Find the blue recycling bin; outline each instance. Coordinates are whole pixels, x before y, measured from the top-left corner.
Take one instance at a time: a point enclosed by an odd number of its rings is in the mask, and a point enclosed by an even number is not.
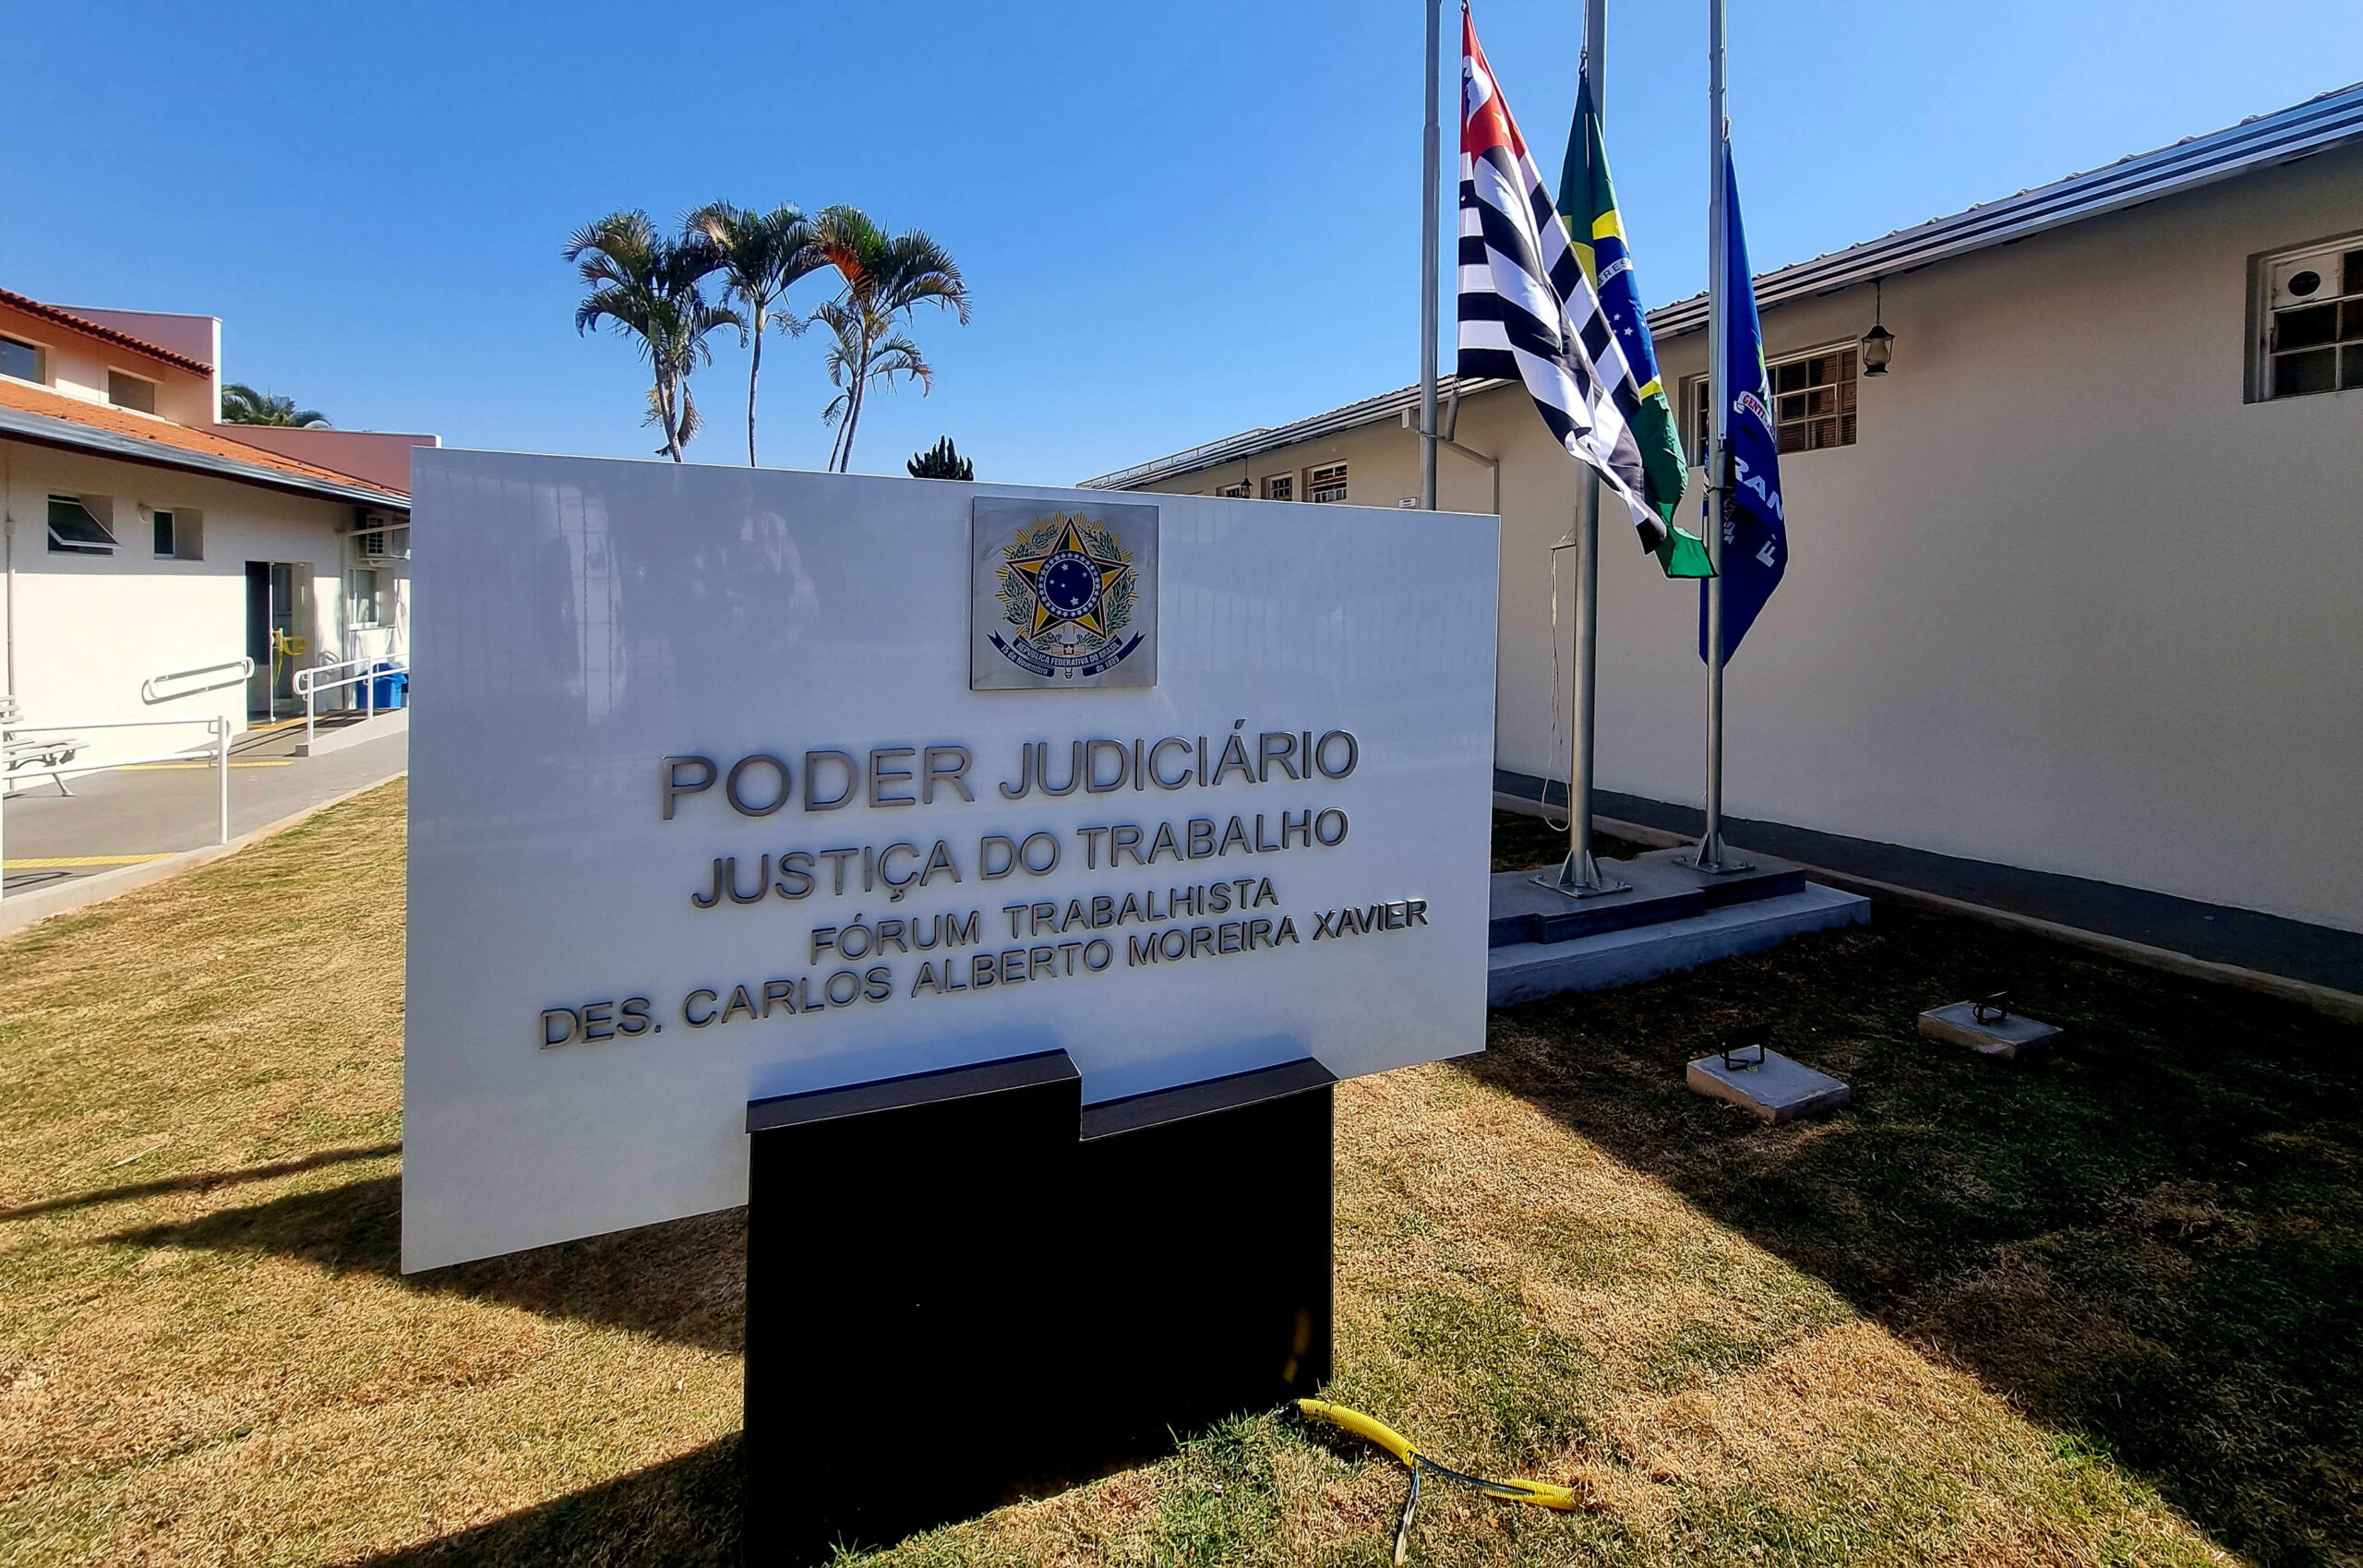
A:
[[[372,700],[376,710],[382,712],[405,707],[408,678],[407,672],[397,669],[390,664],[380,663],[373,669]]]

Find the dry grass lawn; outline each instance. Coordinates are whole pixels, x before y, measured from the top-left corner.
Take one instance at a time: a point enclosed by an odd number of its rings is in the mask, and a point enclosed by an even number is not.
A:
[[[2177,986],[2055,949],[1881,911],[1881,926],[1604,999],[1571,999],[1495,1016],[1487,1058],[1353,1083],[1338,1093],[1338,1374],[1332,1395],[1392,1420],[1448,1461],[1576,1481],[1593,1506],[1561,1517],[1429,1489],[1417,1533],[1420,1560],[1442,1563],[2145,1563],[2363,1562],[2363,1370],[2354,1311],[2363,1273],[2363,1133],[2353,1108],[2355,1032],[2253,999]],[[184,879],[0,940],[0,1564],[736,1562],[742,1225],[728,1214],[405,1280],[398,1275],[402,788],[398,783]],[[1174,1457],[906,1543],[873,1564],[1385,1562],[1399,1478],[1350,1442],[1255,1417],[1192,1439]],[[1681,1092],[1674,1070],[1696,1039],[1742,1009],[1773,1019],[1782,1048],[1853,1077],[1861,1104],[1827,1124],[1766,1131]],[[2080,1055],[2015,1077],[1919,1046],[1910,1011],[2001,968],[2072,1027]],[[2230,1119],[2211,1140],[2172,1121],[2138,1129],[2176,1085]],[[936,1433],[914,1430],[911,1470],[958,1463]]]

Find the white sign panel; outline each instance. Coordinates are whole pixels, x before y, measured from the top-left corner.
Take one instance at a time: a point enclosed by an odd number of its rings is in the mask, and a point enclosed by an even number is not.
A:
[[[1483,1038],[1498,537],[1492,517],[426,449],[416,454],[402,1266],[412,1271],[725,1207],[745,1200],[749,1100],[1062,1047],[1095,1102],[1313,1056],[1342,1077],[1480,1050]]]

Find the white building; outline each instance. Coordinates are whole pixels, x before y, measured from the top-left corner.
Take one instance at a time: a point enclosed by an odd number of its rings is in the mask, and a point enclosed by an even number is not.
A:
[[[297,669],[314,664],[407,652],[409,450],[437,437],[221,425],[220,322],[213,317],[54,306],[0,290],[0,503],[5,503],[5,597],[0,597],[5,686],[30,724],[227,714],[238,727],[298,712],[291,686]],[[92,731],[89,757],[157,746],[156,734]],[[221,666],[254,658],[248,680],[222,686]]]
[[[1778,402],[1792,562],[1781,586],[1730,665],[1726,808],[1736,817],[2088,879],[2363,932],[2363,86],[1769,273],[1756,281]],[[1493,382],[1457,388],[1457,449],[1440,453],[1443,506],[1503,515],[1496,759],[1505,788],[1527,791],[1567,767],[1553,748],[1552,545],[1569,529],[1577,478],[1519,388]],[[1703,799],[1703,704],[1695,589],[1663,581],[1612,504],[1602,524],[1597,776],[1601,788],[1678,807]],[[1418,486],[1417,389],[1407,388],[1298,423],[1244,433],[1086,483],[1107,488],[1415,505]],[[1692,299],[1652,314],[1664,379],[1694,427],[1706,360],[1703,301]],[[1877,313],[1894,338],[1891,373],[1863,376],[1857,347]]]

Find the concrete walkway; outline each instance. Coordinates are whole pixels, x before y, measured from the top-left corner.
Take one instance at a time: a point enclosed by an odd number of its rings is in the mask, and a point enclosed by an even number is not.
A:
[[[2024,869],[1757,820],[1728,819],[1725,837],[1730,845],[1795,862],[1862,892],[1903,890],[2129,944],[2356,996],[2363,994],[2363,934],[2085,879]],[[1611,792],[1596,792],[1595,815],[1692,841],[1704,828],[1700,810]],[[1542,781],[1505,770],[1495,770],[1496,803],[1536,802]],[[1565,810],[1565,788],[1553,782],[1548,797],[1553,810]]]
[[[0,910],[21,896],[42,894],[35,903],[54,908],[51,890],[98,877],[115,880],[125,868],[161,863],[184,852],[211,847],[218,842],[218,779],[209,762],[196,761],[111,770],[68,779],[73,796],[61,796],[49,782],[30,783],[6,799],[0,840],[6,856]],[[292,752],[305,733],[299,723],[241,736],[234,743],[230,780],[230,833],[234,840],[406,771],[407,735],[365,741],[325,756],[298,759]]]

